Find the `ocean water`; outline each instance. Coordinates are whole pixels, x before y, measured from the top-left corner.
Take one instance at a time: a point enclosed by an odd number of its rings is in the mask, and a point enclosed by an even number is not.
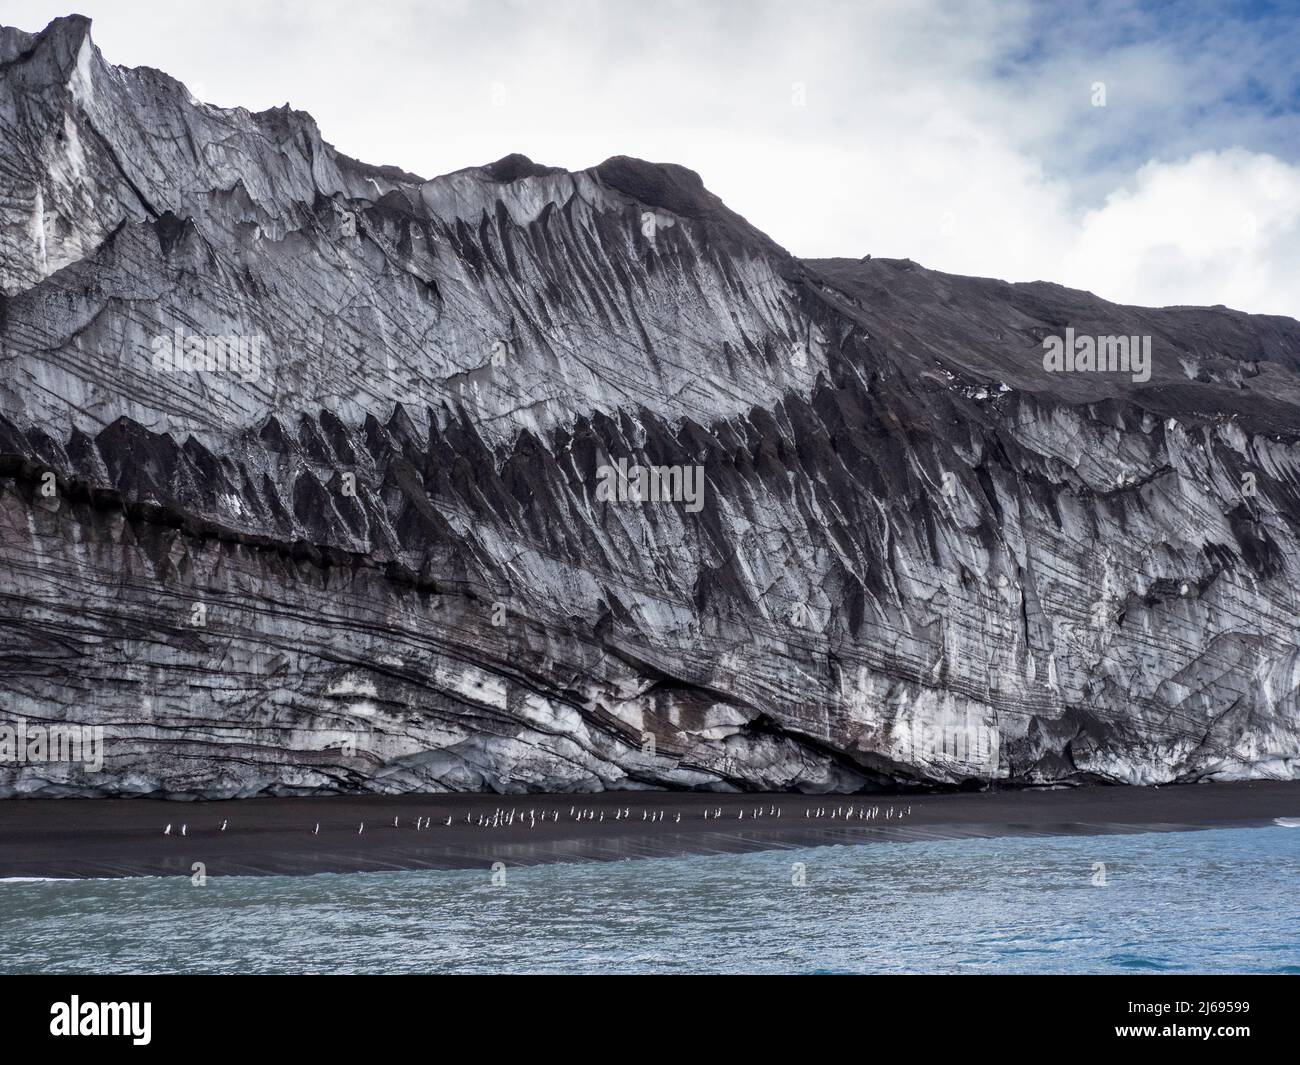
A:
[[[1272,827],[1123,835],[983,839],[835,846],[750,854],[507,868],[503,883],[493,884],[491,872],[406,872],[255,878],[212,878],[198,887],[187,878],[83,881],[0,882],[0,972],[272,973],[287,972],[512,972],[1037,973],[1218,972],[1300,973],[1300,828]]]

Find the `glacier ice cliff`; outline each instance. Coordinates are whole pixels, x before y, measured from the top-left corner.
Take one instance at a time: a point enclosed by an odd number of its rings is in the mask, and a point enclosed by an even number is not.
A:
[[[341,155],[302,111],[223,109],[199,102],[163,72],[107,64],[76,15],[35,34],[0,28],[0,724],[103,726],[105,764],[0,761],[0,795],[233,796],[322,792],[651,788],[836,790],[1058,782],[1143,783],[1299,775],[1300,322],[1215,308],[1125,308],[1064,287],[941,275],[905,260],[798,260],[726,207],[687,169],[620,157],[572,174],[516,156],[429,180]],[[1153,375],[1045,373],[1042,341],[1064,332],[1152,337]],[[704,506],[596,498],[601,465],[701,467]],[[210,337],[254,338],[253,359],[211,362]]]

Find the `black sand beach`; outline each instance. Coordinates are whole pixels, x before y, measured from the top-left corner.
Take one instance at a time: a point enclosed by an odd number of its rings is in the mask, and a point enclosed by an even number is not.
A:
[[[207,875],[275,875],[430,868],[485,868],[498,861],[510,865],[725,853],[822,845],[953,838],[1146,832],[1270,824],[1277,817],[1300,818],[1300,782],[1243,782],[1146,788],[1116,787],[890,796],[723,795],[641,792],[588,795],[430,795],[245,799],[215,802],[172,802],[148,799],[7,800],[0,803],[0,878],[189,875],[198,861]]]

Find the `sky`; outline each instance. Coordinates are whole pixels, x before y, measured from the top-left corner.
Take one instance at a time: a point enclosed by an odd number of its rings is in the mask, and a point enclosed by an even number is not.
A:
[[[797,256],[907,257],[934,269],[1019,281],[1050,280],[1129,304],[1223,304],[1251,312],[1300,315],[1300,4],[1226,1],[1181,3],[904,0],[369,0],[200,0],[0,0],[0,23],[34,31],[72,10],[92,17],[94,40],[110,62],[164,69],[209,103],[259,110],[287,102],[314,115],[326,139],[348,155],[430,177],[520,152],[539,162],[578,170],[619,154],[688,166],[734,209]]]

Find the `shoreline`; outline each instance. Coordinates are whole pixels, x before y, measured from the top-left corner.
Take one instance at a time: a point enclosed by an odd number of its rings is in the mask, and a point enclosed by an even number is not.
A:
[[[1267,826],[1279,817],[1300,818],[1300,781],[1252,781],[1147,787],[1091,786],[1068,789],[886,795],[719,794],[642,791],[552,795],[440,794],[266,798],[186,802],[151,799],[11,799],[0,801],[0,880],[190,876],[197,861],[207,876],[278,875],[423,869],[485,869],[500,861],[510,866],[734,853],[828,845],[1013,836],[1081,835]]]

